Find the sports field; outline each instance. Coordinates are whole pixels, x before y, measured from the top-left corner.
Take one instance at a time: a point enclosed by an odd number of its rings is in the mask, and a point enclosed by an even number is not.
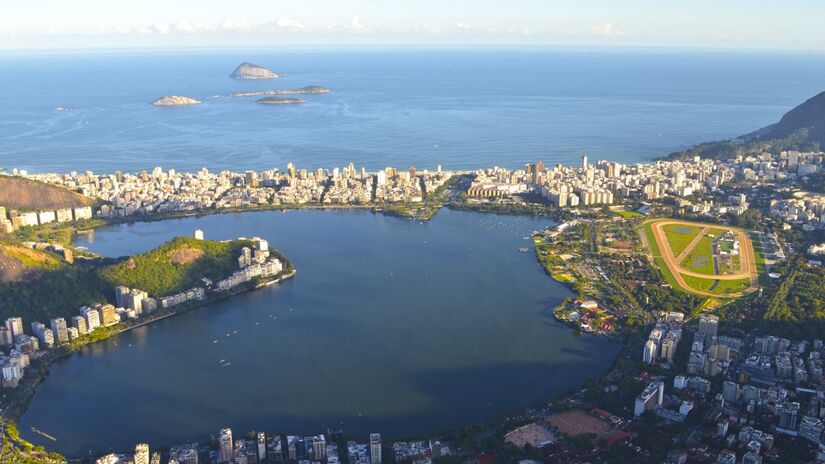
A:
[[[756,290],[758,286],[758,273],[753,245],[749,234],[739,228],[667,219],[649,220],[643,224],[645,237],[651,256],[671,284],[688,292],[702,296],[730,298],[738,297]]]

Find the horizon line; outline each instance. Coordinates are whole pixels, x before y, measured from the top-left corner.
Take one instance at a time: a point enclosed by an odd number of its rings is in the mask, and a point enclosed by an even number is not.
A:
[[[242,45],[238,44],[226,45],[145,45],[83,46],[61,47],[48,46],[20,47],[5,47],[0,44],[0,51],[21,55],[29,54],[90,53],[106,53],[133,52],[137,53],[194,51],[198,52],[217,51],[256,51],[275,48],[291,51],[366,51],[374,50],[407,52],[419,50],[426,51],[493,51],[500,50],[523,51],[566,51],[593,52],[615,52],[628,51],[698,53],[733,53],[798,54],[825,55],[825,48],[737,47],[678,45],[597,44],[571,43],[434,43],[399,42],[391,44],[369,43],[319,43],[303,44],[299,43],[271,44],[262,43]]]

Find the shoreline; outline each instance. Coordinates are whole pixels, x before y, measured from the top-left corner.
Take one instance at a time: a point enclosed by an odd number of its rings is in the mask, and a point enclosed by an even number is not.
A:
[[[77,346],[63,346],[36,359],[38,364],[36,373],[28,379],[24,378],[26,391],[22,392],[22,396],[11,400],[0,416],[0,420],[10,420],[16,424],[27,410],[37,391],[37,387],[44,381],[49,374],[51,365],[58,361],[67,359],[85,347],[100,343],[132,330],[142,327],[198,309],[203,309],[214,303],[226,300],[238,295],[268,287],[289,280],[297,274],[297,269],[288,261],[291,270],[275,277],[227,292],[215,295],[200,301],[188,302],[182,305],[178,309],[125,326],[112,330],[108,328],[102,338],[87,341]]]
[[[151,222],[211,215],[248,213],[252,212],[318,210],[330,211],[341,210],[369,210],[374,213],[379,213],[411,219],[391,211],[387,212],[372,205],[307,205],[296,207],[262,207],[204,210],[166,214],[102,219],[81,229],[72,229],[72,233],[93,233],[96,228],[112,225]],[[211,304],[244,293],[280,283],[295,276],[298,270],[293,267],[291,271],[273,279],[257,283],[252,287],[241,289],[188,306],[176,311],[147,320],[106,335],[103,339],[91,342],[57,355],[38,370],[35,385],[45,380],[49,373],[49,367],[53,362],[68,358],[83,347],[112,338],[130,330],[197,309],[207,307]],[[458,207],[447,203],[439,205],[428,219],[444,207],[455,211],[482,214],[499,214],[509,216],[542,216],[547,214],[533,214],[522,212],[480,210]],[[604,338],[620,347],[616,355],[604,372],[584,381],[602,378],[612,372],[624,352],[628,347],[625,340],[620,337],[606,335]],[[533,407],[528,406],[515,409],[505,414],[494,417],[488,420],[469,422],[450,430],[459,430],[484,424],[497,424],[504,418],[513,414],[520,414]],[[568,390],[539,401],[543,405],[549,405],[577,392],[581,384]],[[36,387],[25,397],[25,406],[10,419],[17,423],[28,408],[36,393]],[[553,317],[575,333],[580,334],[584,332]],[[433,437],[438,431],[415,437]],[[567,289],[571,289],[569,282],[558,282],[564,284]],[[66,458],[71,462],[81,458]],[[403,439],[403,437],[391,437],[395,439]]]

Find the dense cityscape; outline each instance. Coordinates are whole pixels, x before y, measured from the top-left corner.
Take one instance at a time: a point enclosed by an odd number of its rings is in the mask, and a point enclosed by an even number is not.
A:
[[[791,151],[718,161],[698,158],[629,165],[603,161],[590,164],[586,155],[580,167],[546,167],[540,162],[515,170],[500,168],[464,172],[400,170],[389,168],[373,173],[350,165],[343,169],[307,171],[289,165],[284,173],[278,170],[210,173],[183,173],[159,168],[135,174],[32,174],[15,170],[9,174],[73,190],[95,200],[97,206],[35,211],[3,210],[5,232],[89,220],[207,212],[212,210],[315,206],[335,207],[423,203],[428,193],[446,187],[448,200],[470,207],[486,204],[504,207],[516,204],[544,205],[558,212],[566,210],[582,217],[583,208],[608,207],[605,212],[627,204],[645,215],[663,207],[678,207],[683,213],[711,218],[743,217],[754,202],[762,202],[760,187],[792,186],[818,171],[825,158],[824,153]],[[782,456],[778,436],[797,437],[819,447],[825,432],[825,392],[818,387],[823,380],[823,339],[791,339],[774,336],[731,335],[719,333],[719,316],[701,314],[696,327],[688,323],[683,311],[659,312],[638,357],[640,391],[619,415],[598,407],[539,413],[539,418],[505,432],[504,443],[537,449],[558,447],[558,439],[577,427],[595,434],[605,446],[632,445],[631,424],[650,413],[669,425],[701,420],[704,425],[693,429],[686,439],[703,447],[670,450],[666,462],[682,462],[698,453],[719,463],[759,463]],[[267,241],[256,237],[236,258],[237,271],[221,280],[170,295],[149,295],[144,290],[119,286],[115,289],[115,304],[98,304],[81,308],[76,316],[31,323],[31,334],[26,334],[22,317],[10,317],[0,331],[0,337],[9,351],[2,358],[3,387],[16,388],[31,361],[54,347],[76,343],[99,328],[150,318],[156,310],[205,299],[209,293],[223,292],[257,278],[278,275],[284,267],[269,255]],[[373,434],[368,443],[339,439],[327,442],[324,435],[306,437],[259,434],[233,440],[231,429],[222,429],[214,445],[173,445],[163,456],[140,443],[133,455],[111,454],[98,458],[98,463],[299,462],[339,462],[339,455],[346,455],[346,462],[381,462],[381,435]],[[596,300],[581,301],[557,316],[583,330],[608,334],[626,317],[595,286],[584,294]],[[766,211],[778,221],[779,230],[816,230],[822,226],[823,200],[815,194],[770,200]],[[432,439],[418,442],[396,442],[386,448],[394,462],[426,462],[458,452],[450,443]],[[762,245],[767,262],[782,266],[787,249],[774,232]],[[574,218],[542,232],[549,244],[573,233],[587,222]],[[75,259],[71,249],[54,243],[24,242],[27,247],[52,251],[68,261]],[[616,277],[600,265],[596,272],[609,282]],[[731,182],[747,182],[748,189],[727,190]],[[204,231],[195,231],[194,240],[204,240]],[[616,392],[617,385],[607,385],[605,392]],[[738,250],[738,238],[727,243]],[[568,271],[581,277],[581,268]],[[579,402],[575,394],[567,401]]]
[[[45,0],[5,4],[0,27],[0,464],[825,464],[825,36],[820,32],[825,3],[596,1],[406,2],[306,0],[302,2],[147,0],[138,3]]]
[[[748,209],[747,194],[741,194],[717,201],[690,202],[687,198],[718,191],[723,184],[737,177],[756,185],[771,186],[814,173],[825,157],[822,153],[788,151],[775,154],[767,153],[721,161],[699,158],[628,165],[601,160],[591,165],[586,154],[580,167],[556,166],[550,168],[539,162],[521,169],[491,168],[468,172],[433,171],[401,170],[391,167],[375,172],[358,169],[352,164],[344,168],[310,170],[297,168],[290,163],[284,172],[277,170],[211,173],[205,168],[193,174],[159,168],[135,173],[96,174],[90,171],[61,174],[33,174],[15,169],[9,173],[68,188],[103,202],[95,217],[108,218],[143,216],[166,213],[186,213],[262,207],[357,206],[404,204],[419,204],[455,176],[470,175],[473,179],[466,193],[469,204],[493,201],[506,202],[521,194],[533,194],[560,208],[659,200],[665,198],[683,198],[690,213],[717,215],[741,215]],[[68,210],[29,212],[3,211],[2,226],[8,233],[20,227],[91,218],[91,207]],[[776,201],[770,207],[776,215],[789,222],[803,221],[810,228],[820,222],[825,207],[821,197],[803,197]]]

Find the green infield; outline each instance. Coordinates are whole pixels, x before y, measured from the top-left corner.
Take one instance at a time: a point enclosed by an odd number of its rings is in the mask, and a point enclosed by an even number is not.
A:
[[[714,268],[712,245],[713,239],[705,234],[679,265],[686,270],[703,274],[711,275],[715,275]]]
[[[698,226],[691,226],[680,224],[670,224],[663,227],[668,244],[673,252],[674,256],[679,256],[697,236],[701,232],[703,228]]]
[[[726,295],[737,294],[743,292],[749,288],[750,283],[748,279],[732,280],[717,280],[710,278],[703,278],[682,274],[685,283],[693,289],[714,294],[724,298]]]
[[[712,299],[716,298],[725,299],[739,297],[756,289],[754,276],[750,274],[755,268],[753,252],[749,233],[719,225],[709,225],[668,219],[646,221],[643,225],[642,232],[654,263],[661,271],[665,280],[677,289]],[[734,240],[736,236],[747,241],[738,246]],[[749,271],[743,271],[744,265],[748,264]],[[717,276],[727,276],[718,280]],[[745,264],[742,259],[748,260]]]

